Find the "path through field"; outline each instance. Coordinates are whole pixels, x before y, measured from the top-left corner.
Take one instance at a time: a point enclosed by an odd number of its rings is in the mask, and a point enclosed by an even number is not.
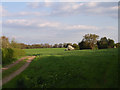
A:
[[[21,61],[26,59],[30,57],[31,56],[25,56],[27,57],[23,57],[18,60],[15,62],[2,68],[2,71],[6,70],[10,68],[15,65]]]
[[[2,85],[6,83],[12,79],[16,76],[18,75],[28,67],[30,63],[36,56],[31,56],[27,57],[28,59],[25,64],[16,71],[11,74],[8,76],[2,79]],[[8,66],[11,67],[11,66],[12,65]],[[24,57],[24,59],[25,59],[25,58]]]

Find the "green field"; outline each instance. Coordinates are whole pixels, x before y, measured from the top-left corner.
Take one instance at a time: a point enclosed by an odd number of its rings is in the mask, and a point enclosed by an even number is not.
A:
[[[118,86],[118,49],[114,49],[94,50],[82,50],[68,51],[64,51],[64,48],[46,48],[42,49],[26,49],[26,55],[35,55],[37,56],[35,60],[33,60],[29,67],[19,75],[9,82],[6,84],[2,86],[5,88],[117,88]]]

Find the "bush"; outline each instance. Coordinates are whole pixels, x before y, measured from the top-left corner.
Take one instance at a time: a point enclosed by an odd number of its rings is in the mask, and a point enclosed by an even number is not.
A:
[[[3,66],[13,62],[14,61],[18,59],[16,58],[23,56],[25,54],[23,50],[19,49],[7,48],[2,48],[2,62]]]
[[[2,47],[2,64],[4,65],[12,62],[13,60],[13,56],[14,50],[10,48],[5,48],[3,49]]]

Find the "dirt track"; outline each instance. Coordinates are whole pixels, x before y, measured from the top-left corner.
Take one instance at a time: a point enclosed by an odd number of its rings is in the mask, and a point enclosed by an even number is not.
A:
[[[11,74],[8,76],[2,79],[2,85],[6,83],[12,79],[16,76],[18,75],[28,67],[30,63],[36,56],[29,56],[28,59],[24,65],[16,71]]]
[[[30,57],[31,56],[25,56],[27,57],[23,57],[15,62],[2,68],[2,71],[6,70],[10,68],[21,61],[26,59]]]

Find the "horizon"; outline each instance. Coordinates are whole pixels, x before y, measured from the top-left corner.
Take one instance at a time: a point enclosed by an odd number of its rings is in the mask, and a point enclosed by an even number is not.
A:
[[[45,43],[53,44],[60,43],[77,43],[82,41],[84,35],[87,34],[91,33],[92,34],[96,34],[100,36],[99,39],[102,37],[106,37],[114,40],[116,44],[118,41],[118,3],[116,2],[88,2],[84,3],[80,2],[81,3],[76,2],[72,3],[66,2],[68,3],[62,2],[34,2],[36,3],[30,2],[3,2],[0,6],[1,10],[2,8],[2,21],[2,25],[3,27],[2,34],[10,39],[15,38],[16,41],[20,43],[31,44],[35,44],[40,43],[38,44]]]
[[[23,44],[29,45],[40,44],[47,44],[51,45],[58,44],[62,44],[67,43],[65,44],[69,43],[73,43],[72,44],[76,43],[77,44],[81,42],[82,40],[78,42],[62,42],[50,44],[51,43],[33,43],[27,44],[29,43],[23,43]],[[10,42],[13,40],[18,43],[22,43],[15,40],[17,39],[14,38],[10,39],[8,38]],[[103,37],[99,38],[97,40],[98,42],[101,38],[105,38]],[[112,40],[114,39],[110,38],[105,37],[108,39],[112,39]],[[120,42],[114,42],[116,43],[120,43]]]

